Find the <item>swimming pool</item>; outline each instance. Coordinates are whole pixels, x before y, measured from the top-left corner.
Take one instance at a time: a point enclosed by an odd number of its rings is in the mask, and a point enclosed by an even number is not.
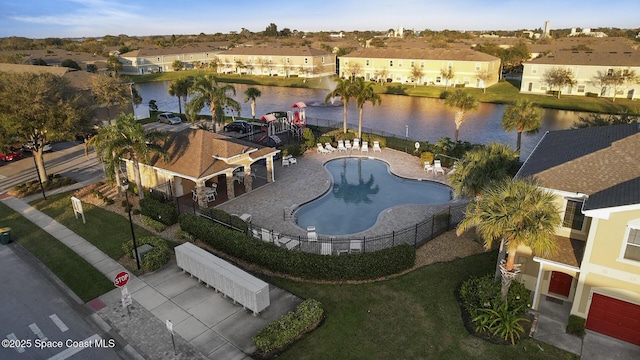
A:
[[[430,181],[420,181],[402,178],[394,175],[389,172],[387,164],[379,160],[364,158],[341,158],[329,161],[324,166],[333,177],[333,184],[330,190],[322,196],[300,207],[295,213],[298,225],[305,229],[309,226],[315,226],[317,233],[328,235],[343,235],[356,233],[368,229],[375,224],[380,213],[386,209],[397,205],[410,204],[435,205],[449,202],[452,198],[452,191],[448,186]]]

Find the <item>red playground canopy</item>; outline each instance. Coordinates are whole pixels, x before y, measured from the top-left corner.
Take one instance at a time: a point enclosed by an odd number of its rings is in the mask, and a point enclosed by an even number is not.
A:
[[[291,107],[292,108],[305,108],[307,107],[305,103],[303,102],[298,102],[294,103]]]

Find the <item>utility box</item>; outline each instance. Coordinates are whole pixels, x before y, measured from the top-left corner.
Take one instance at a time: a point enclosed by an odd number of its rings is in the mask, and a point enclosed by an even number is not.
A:
[[[137,248],[137,253],[140,257],[140,262],[142,262],[144,258],[147,253],[154,249],[154,247],[148,244],[143,244]],[[136,251],[133,251],[133,257],[135,261],[136,259]]]
[[[9,227],[3,227],[5,228],[0,228],[0,244],[6,245],[10,243],[11,239],[10,234],[11,228]]]

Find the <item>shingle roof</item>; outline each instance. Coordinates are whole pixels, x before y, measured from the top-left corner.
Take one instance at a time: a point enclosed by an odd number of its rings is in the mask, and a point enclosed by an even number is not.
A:
[[[76,70],[64,67],[42,66],[30,65],[8,64],[0,63],[0,72],[31,73],[39,74],[44,73],[50,73],[64,78],[68,80],[71,86],[80,89],[91,89],[91,79],[94,77],[99,75],[83,71]]]
[[[213,54],[221,51],[216,48],[206,44],[197,44],[188,46],[174,47],[152,48],[142,48],[135,50],[133,50],[123,54],[120,54],[120,57],[126,58],[139,57],[151,56],[166,55],[176,55],[198,53],[208,52]]]
[[[640,127],[636,124],[629,124],[554,131],[546,133],[516,175],[516,178],[534,177],[542,187],[590,195],[584,206],[585,210],[595,209],[635,204],[640,204],[640,165],[637,154],[640,150]]]
[[[314,56],[333,55],[329,51],[312,48],[308,46],[291,47],[289,46],[243,46],[234,48],[221,52],[221,55],[234,55],[277,56]]]
[[[372,58],[395,59],[441,60],[472,61],[494,61],[499,59],[491,55],[479,52],[469,49],[455,49],[433,48],[425,48],[421,49],[415,48],[410,49],[392,48],[383,49],[377,48],[368,48],[353,52],[341,57],[342,58]]]
[[[555,237],[558,250],[555,254],[543,255],[537,255],[537,257],[549,260],[557,263],[564,264],[579,268],[583,259],[584,251],[586,243],[585,241],[573,239],[556,235]]]
[[[171,135],[165,146],[172,159],[167,162],[157,156],[151,159],[149,165],[174,172],[191,178],[198,179],[206,178],[230,169],[237,168],[237,164],[230,164],[222,160],[245,154],[254,160],[279,151],[276,149],[202,130],[187,129]]]
[[[549,55],[529,61],[526,63],[537,64],[560,65],[574,65],[597,66],[640,66],[640,51],[629,50],[623,51],[556,51]]]

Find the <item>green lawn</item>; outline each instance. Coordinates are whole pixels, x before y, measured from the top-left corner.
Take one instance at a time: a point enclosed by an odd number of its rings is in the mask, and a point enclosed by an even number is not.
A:
[[[503,80],[488,89],[484,93],[482,89],[470,88],[464,90],[475,94],[481,102],[504,104],[512,102],[520,98],[528,98],[541,107],[586,112],[609,113],[619,113],[627,111],[634,114],[640,112],[637,101],[625,99],[618,99],[614,102],[605,98],[593,98],[582,96],[563,96],[559,99],[549,95],[541,95],[519,94],[520,82],[513,80]],[[328,80],[324,78],[315,78],[313,79],[257,76],[248,75],[216,74],[217,81],[255,85],[324,89],[328,89]],[[398,84],[374,84],[375,91],[379,93],[440,98],[445,89],[441,86],[418,86]],[[186,76],[211,73],[214,72],[206,70],[189,70],[182,71],[130,76],[135,83],[140,83],[156,81],[169,81]],[[455,90],[449,86],[448,91]]]
[[[461,282],[473,275],[492,273],[495,268],[496,253],[492,252],[446,263],[431,265],[392,280],[360,285],[334,285],[297,282],[276,278],[270,279],[274,284],[305,298],[314,298],[322,302],[326,312],[326,320],[319,328],[296,343],[278,358],[284,359],[497,359],[577,359],[578,357],[533,339],[527,339],[514,346],[494,345],[469,334],[463,326],[454,291]]]
[[[0,203],[0,224],[11,227],[11,238],[17,242],[35,256],[71,289],[77,295],[85,302],[93,299],[113,289],[113,283],[77,254],[53,237],[2,203]]]

